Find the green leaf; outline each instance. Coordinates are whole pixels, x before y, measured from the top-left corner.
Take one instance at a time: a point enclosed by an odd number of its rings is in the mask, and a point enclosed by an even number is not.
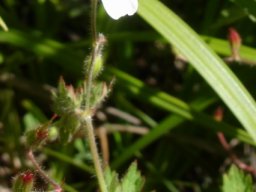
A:
[[[106,83],[102,82],[96,82],[98,83],[94,83],[94,84],[91,91],[91,102],[90,100],[91,106],[92,108],[96,108],[101,102],[103,102],[107,95],[108,95],[109,91],[108,87],[107,87]]]
[[[141,191],[144,184],[144,180],[141,175],[139,171],[137,169],[137,164],[135,161],[129,168],[125,176],[123,177],[121,185],[122,187],[122,191],[131,192],[139,192]]]
[[[135,162],[131,164],[131,165],[128,169],[125,175],[121,180],[121,182],[118,178],[118,174],[114,171],[111,171],[109,167],[108,166],[104,173],[106,182],[108,189],[109,192],[139,192],[141,191],[144,184],[144,179],[141,175],[139,171],[137,169],[137,163]]]
[[[191,63],[194,67],[222,99],[256,142],[256,120],[255,116],[256,112],[256,106],[254,100],[245,88],[224,62],[211,50],[195,32],[176,15],[173,12],[160,2],[156,0],[141,0],[139,11],[140,16],[159,32],[163,37],[180,51]]]
[[[104,173],[105,177],[106,183],[108,187],[109,192],[121,192],[121,187],[119,182],[118,175],[115,171],[111,171],[111,170],[108,166]]]
[[[25,131],[28,131],[34,128],[40,124],[40,123],[35,115],[31,113],[26,113],[23,118],[23,122],[25,127]]]
[[[55,113],[59,115],[65,115],[66,113],[70,113],[73,111],[74,111],[75,106],[74,99],[72,100],[73,97],[71,96],[75,94],[74,91],[70,91],[74,93],[73,94],[69,94],[69,90],[73,90],[73,87],[68,88],[66,85],[66,84],[62,77],[59,82],[57,91],[55,92],[53,92],[53,108]]]
[[[222,191],[223,192],[253,192],[253,184],[251,176],[249,174],[245,174],[242,170],[238,169],[235,165],[232,165],[228,172],[229,173],[224,174],[222,180],[223,180],[223,184],[221,189]]]
[[[79,115],[77,115],[74,113],[68,113],[64,115],[62,115],[62,116],[58,122],[57,121],[56,125],[59,129],[59,134],[61,141],[62,144],[66,144],[72,141],[73,139],[74,134],[77,132],[80,126],[80,122]]]

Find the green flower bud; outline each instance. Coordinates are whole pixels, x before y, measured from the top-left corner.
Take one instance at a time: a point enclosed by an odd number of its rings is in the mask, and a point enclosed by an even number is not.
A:
[[[60,116],[64,115],[68,113],[72,113],[74,112],[82,106],[83,96],[83,90],[82,88],[78,89],[73,89],[75,88],[71,85],[66,85],[66,84],[62,77],[59,82],[58,88],[56,92],[53,93],[53,98],[54,104],[53,109],[56,114]]]
[[[35,129],[33,129],[29,131],[25,134],[26,137],[27,145],[31,147],[37,147],[41,145],[48,139],[49,132],[48,128],[49,124],[47,121],[47,123]]]
[[[95,59],[95,62],[93,70],[93,79],[97,78],[99,74],[100,74],[103,69],[103,59],[101,54],[98,54]]]
[[[35,177],[33,172],[29,171],[27,171],[22,173],[21,173],[17,175],[14,179],[13,184],[13,192],[30,192],[34,190],[32,190],[33,186]]]

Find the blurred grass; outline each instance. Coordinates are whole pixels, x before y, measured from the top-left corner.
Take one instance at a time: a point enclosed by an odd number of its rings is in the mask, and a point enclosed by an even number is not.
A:
[[[174,57],[170,45],[172,35],[182,35],[184,31],[168,19],[169,12],[163,16],[164,11],[155,8],[156,1],[150,0],[141,0],[141,8],[139,14],[146,18],[145,9],[154,8],[148,14],[156,14],[149,22],[156,28],[163,23],[167,31],[162,31],[160,35],[138,16],[124,18],[116,22],[110,20],[101,7],[98,14],[99,27],[108,39],[108,45],[104,48],[106,65],[101,79],[108,81],[114,77],[116,81],[109,99],[99,110],[107,116],[105,120],[95,118],[95,124],[99,126],[106,124],[117,123],[125,126],[131,124],[125,120],[105,114],[105,107],[112,106],[131,114],[138,118],[143,126],[148,126],[149,131],[147,135],[139,136],[129,133],[114,133],[109,135],[111,165],[117,168],[122,176],[122,170],[126,170],[130,161],[137,159],[139,167],[146,178],[145,192],[154,189],[158,191],[218,191],[222,170],[227,166],[224,162],[227,156],[219,144],[215,134],[218,130],[224,132],[228,139],[238,141],[239,145],[234,149],[241,157],[249,162],[253,158],[254,149],[247,146],[255,144],[251,137],[241,126],[238,120],[242,115],[237,118],[225,107],[225,116],[223,122],[216,122],[212,117],[213,111],[219,106],[225,106],[219,97],[210,88],[219,85],[220,78],[209,84],[190,66],[183,62],[181,70],[175,64]],[[0,168],[11,170],[0,174],[0,183],[4,186],[10,186],[11,178],[18,172],[26,167],[26,160],[22,138],[24,131],[51,117],[50,90],[54,89],[60,76],[64,75],[68,82],[79,84],[83,74],[83,62],[90,50],[89,8],[89,2],[80,1],[41,1],[25,2],[4,0],[0,5],[1,16],[9,27],[9,32],[0,31],[0,53],[2,57],[0,65],[0,132],[2,136],[0,140]],[[200,36],[193,37],[200,41],[204,40],[208,47],[198,54],[205,54],[205,50],[211,50],[223,57],[230,56],[229,44],[226,38],[226,29],[231,25],[237,27],[243,38],[243,42],[249,46],[243,45],[240,50],[241,58],[255,62],[255,24],[251,23],[239,6],[234,8],[234,3],[209,0],[203,3],[199,1],[192,2],[182,1],[178,2],[164,1],[165,5],[176,12],[198,32]],[[79,138],[68,146],[59,145],[58,141],[52,141],[44,148],[40,152],[43,156],[46,168],[55,179],[66,182],[65,191],[95,191],[95,186],[90,156],[86,143]],[[250,92],[254,94],[254,68],[243,65],[228,65],[247,87]],[[189,56],[200,44],[194,44],[187,53],[183,53],[195,67],[198,63]],[[202,65],[209,66],[214,57],[204,55],[205,59]],[[239,106],[243,110],[249,109],[242,103],[230,106],[235,111]],[[212,66],[215,74],[217,69],[227,68],[222,65]],[[242,95],[235,86],[237,97],[247,98]],[[196,11],[188,11],[194,4],[198,6]],[[193,36],[181,37],[182,41],[188,41]],[[244,145],[253,152],[247,153],[243,150]],[[177,47],[184,44],[178,41],[173,44]],[[20,161],[20,167],[13,162]],[[6,74],[11,75],[9,79],[5,78]],[[254,117],[253,113],[245,116]],[[230,13],[229,17],[222,13]],[[220,82],[224,84],[230,84],[230,82]],[[207,74],[201,71],[202,76]],[[228,76],[222,74],[224,79]],[[19,86],[26,84],[25,88]],[[9,161],[4,161],[7,156]]]
[[[165,110],[173,112],[187,119],[192,119],[191,110],[186,103],[178,99],[157,90],[152,90],[148,88],[144,83],[137,80],[131,77],[124,73],[113,68],[107,68],[106,73],[110,78],[114,75],[118,80],[121,86],[124,85],[126,90],[128,89],[131,93],[135,93],[138,97],[140,99],[149,103],[160,107]],[[15,45],[34,52],[40,56],[43,56],[55,62],[57,61],[59,57],[62,57],[61,63],[65,68],[67,70],[71,73],[78,74],[79,68],[78,66],[80,61],[82,60],[82,56],[74,53],[65,46],[51,40],[39,41],[39,42],[34,39],[30,39],[25,35],[21,33],[13,32],[13,34],[15,35],[10,35],[12,32],[10,31],[8,36],[0,34],[0,40],[11,43]],[[222,40],[210,39],[210,41],[208,37],[207,41],[214,47],[218,50],[219,48],[219,53],[226,55],[230,52],[226,41]],[[251,48],[247,47],[243,47],[241,53],[246,59],[251,59],[255,50]],[[34,42],[33,46],[26,46],[25,40],[30,44]],[[18,37],[21,38],[18,40],[15,38],[12,39],[13,36]],[[249,139],[245,139],[247,142],[252,143]],[[51,42],[50,44],[40,42]],[[39,47],[39,49],[35,49],[34,47]],[[61,51],[65,49],[63,58],[63,51]],[[69,68],[73,68],[72,72]],[[41,46],[44,49],[40,49]],[[198,119],[202,119],[200,116]],[[225,131],[225,127],[223,130]]]
[[[210,49],[206,46],[192,29],[184,23],[170,10],[159,2],[154,0],[146,1],[141,0],[141,7],[139,11],[140,15],[182,53],[209,84],[222,99],[249,133],[255,142],[256,140],[256,119],[253,117],[256,112],[256,105],[251,96],[239,80],[219,57]]]

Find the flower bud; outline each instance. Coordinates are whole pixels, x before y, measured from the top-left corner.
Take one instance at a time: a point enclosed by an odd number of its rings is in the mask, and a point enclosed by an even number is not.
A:
[[[93,76],[92,74],[93,78],[93,79],[97,78],[97,77],[103,69],[103,59],[101,54],[98,54],[95,59],[95,62],[93,70]]]
[[[13,184],[13,191],[16,192],[30,192],[34,190],[32,190],[33,186],[35,177],[34,173],[30,171],[26,171],[26,172],[21,173],[17,175],[14,179]]]
[[[219,107],[215,110],[214,115],[214,119],[219,122],[223,120],[223,115],[224,111],[222,107]]]
[[[83,89],[73,89],[75,88],[71,85],[66,85],[66,84],[63,78],[60,78],[57,91],[53,93],[53,98],[54,102],[53,109],[56,114],[60,116],[64,115],[68,113],[72,113],[74,112],[82,106],[83,96]]]
[[[229,28],[228,38],[231,48],[232,54],[232,58],[236,61],[240,61],[240,56],[239,51],[242,41],[240,36],[238,32],[233,28]]]
[[[25,134],[27,143],[28,146],[33,147],[37,147],[43,144],[47,139],[49,134],[49,130],[48,129],[49,124],[47,121],[47,123],[35,129],[33,129],[29,131]]]

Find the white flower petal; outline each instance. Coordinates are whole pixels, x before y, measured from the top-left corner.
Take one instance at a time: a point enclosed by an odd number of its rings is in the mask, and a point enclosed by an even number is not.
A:
[[[138,8],[138,0],[102,0],[103,5],[106,11],[110,17],[116,20],[123,16],[127,15],[131,15],[135,14]]]
[[[131,1],[126,1],[129,3],[126,8],[127,8],[127,14],[130,16],[136,13],[138,8],[138,0],[129,0]]]

